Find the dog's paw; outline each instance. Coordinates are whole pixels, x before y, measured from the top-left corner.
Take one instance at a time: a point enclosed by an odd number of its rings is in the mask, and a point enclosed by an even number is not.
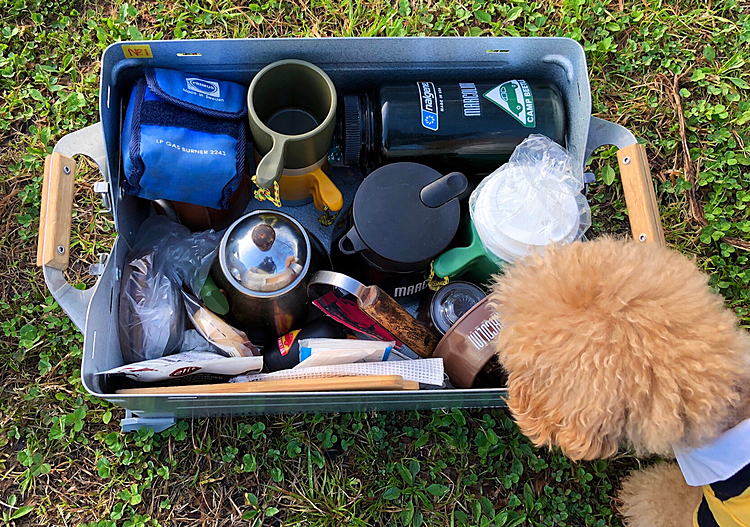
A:
[[[620,512],[625,519],[626,527],[691,527],[693,523],[693,515],[700,502],[702,495],[701,487],[689,487],[676,463],[662,463],[631,473],[623,482],[618,496]]]

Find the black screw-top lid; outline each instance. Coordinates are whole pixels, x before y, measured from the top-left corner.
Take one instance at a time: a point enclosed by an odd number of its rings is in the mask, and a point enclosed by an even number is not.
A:
[[[456,233],[460,217],[460,206],[457,198],[451,199],[436,207],[427,206],[419,196],[425,187],[444,177],[439,172],[422,164],[402,162],[383,166],[372,172],[358,188],[353,205],[353,221],[360,238],[372,252],[385,259],[418,269],[428,265],[431,260],[446,248]],[[444,179],[447,185],[450,179]]]
[[[346,165],[355,166],[360,165],[363,142],[362,132],[363,128],[363,110],[359,95],[346,95],[343,98],[344,118],[343,163]]]

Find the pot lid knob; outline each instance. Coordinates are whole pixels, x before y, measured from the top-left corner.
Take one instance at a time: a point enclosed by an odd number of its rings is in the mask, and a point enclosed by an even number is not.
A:
[[[268,251],[273,245],[276,235],[273,227],[267,224],[259,224],[253,229],[251,237],[256,246],[262,251]]]
[[[269,211],[260,211],[248,215],[234,224],[225,234],[226,242],[223,246],[222,270],[244,288],[256,292],[271,292],[281,290],[296,280],[304,270],[309,256],[309,242],[300,225],[289,216]]]

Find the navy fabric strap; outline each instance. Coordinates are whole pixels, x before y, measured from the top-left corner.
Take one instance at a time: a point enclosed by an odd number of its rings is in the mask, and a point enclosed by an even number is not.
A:
[[[237,152],[236,164],[237,168],[235,177],[227,183],[222,192],[221,205],[223,210],[229,208],[230,203],[230,199],[234,192],[238,187],[244,172],[245,167],[246,149],[246,129],[247,125],[244,119],[238,123],[238,141],[239,145]]]
[[[140,117],[140,125],[175,126],[178,122],[180,128],[187,128],[195,131],[213,134],[220,134],[227,135],[239,140],[237,121],[216,118],[195,113],[164,101],[149,100],[143,102]]]
[[[139,79],[135,86],[136,94],[135,98],[131,124],[131,135],[129,149],[129,156],[133,166],[130,176],[126,175],[125,182],[125,188],[128,193],[133,194],[137,194],[140,190],[139,182],[145,170],[145,166],[140,156],[141,146],[141,136],[140,132],[142,108],[146,89],[146,83],[144,79]]]
[[[136,101],[141,101],[141,107],[134,109],[141,120],[137,128],[133,130],[133,137],[138,136],[137,150],[135,153],[136,141],[131,142],[130,154],[132,160],[134,153],[138,161],[133,161],[135,167],[140,167],[140,170],[134,170],[130,177],[137,186],[143,171],[143,163],[140,157],[140,125],[170,126],[179,121],[180,127],[208,133],[228,135],[238,140],[238,146],[236,160],[236,174],[223,188],[220,204],[223,211],[230,206],[230,198],[237,189],[245,168],[246,145],[246,124],[244,120],[236,121],[215,118],[197,114],[175,106],[169,103],[160,101],[143,101],[143,96],[140,92]]]

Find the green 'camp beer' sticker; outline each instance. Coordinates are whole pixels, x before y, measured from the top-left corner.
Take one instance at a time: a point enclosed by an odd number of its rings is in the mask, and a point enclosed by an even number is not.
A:
[[[484,97],[504,110],[524,126],[530,128],[535,128],[536,124],[536,120],[533,96],[529,85],[523,80],[511,80],[499,85],[484,93]]]

